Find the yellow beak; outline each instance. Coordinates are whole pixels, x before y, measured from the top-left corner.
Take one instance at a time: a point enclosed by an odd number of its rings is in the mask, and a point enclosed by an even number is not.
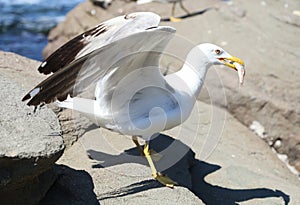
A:
[[[227,66],[235,70],[237,70],[236,66],[234,64],[235,62],[243,66],[244,66],[244,62],[240,59],[236,57],[232,56],[228,58],[219,58],[220,62],[221,61]]]

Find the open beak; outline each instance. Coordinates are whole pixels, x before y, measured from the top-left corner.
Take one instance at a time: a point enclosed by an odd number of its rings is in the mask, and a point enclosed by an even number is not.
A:
[[[225,64],[227,66],[237,71],[236,64],[237,63],[241,65],[242,66],[244,66],[244,62],[240,59],[236,57],[232,56],[231,57],[225,58],[219,58],[219,60]]]
[[[231,57],[225,58],[221,58],[217,59],[219,60],[227,66],[237,71],[238,72],[239,80],[240,84],[243,84],[245,73],[245,71],[244,66],[245,66],[244,62],[240,59],[236,57],[232,56]]]

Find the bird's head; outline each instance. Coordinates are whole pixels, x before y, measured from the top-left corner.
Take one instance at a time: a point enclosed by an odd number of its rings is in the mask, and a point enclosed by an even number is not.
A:
[[[223,49],[220,47],[216,45],[208,43],[206,43],[198,45],[198,47],[206,56],[210,64],[215,65],[224,65],[229,67],[237,71],[240,79],[241,84],[243,82],[243,78],[245,74],[244,65],[245,65],[243,61],[240,59],[231,55]]]

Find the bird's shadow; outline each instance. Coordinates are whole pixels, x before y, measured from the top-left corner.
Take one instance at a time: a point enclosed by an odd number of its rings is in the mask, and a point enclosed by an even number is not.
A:
[[[178,182],[180,186],[186,187],[190,190],[207,205],[214,205],[218,204],[235,205],[241,202],[259,198],[281,197],[283,200],[285,205],[289,204],[289,195],[279,190],[273,190],[265,187],[252,189],[233,189],[211,184],[205,181],[206,176],[218,170],[221,171],[221,166],[209,163],[195,159],[195,154],[187,145],[166,135],[161,134],[150,142],[150,147],[154,149],[156,152],[160,153],[172,144],[173,149],[169,149],[168,153],[163,153],[169,156],[174,156],[178,158],[177,152],[185,153],[183,157],[167,169],[162,172],[174,180]],[[88,150],[90,157],[103,163],[93,165],[93,168],[102,168],[127,163],[136,163],[148,165],[147,161],[142,157],[127,157],[130,155],[138,156],[139,154],[137,148],[131,148],[118,155],[111,155],[101,152],[93,150]],[[101,195],[99,199],[100,200],[117,197],[122,197],[128,195],[145,191],[149,189],[160,188],[163,186],[154,180],[145,180],[140,182],[129,185],[118,190]],[[163,158],[159,161],[161,165],[173,159]],[[164,168],[156,162],[157,170]]]
[[[207,8],[206,8],[202,10],[187,14],[180,16],[179,16],[176,18],[184,19],[196,16],[201,15],[205,13],[210,10],[217,10],[217,8],[211,7]],[[171,21],[171,18],[162,18],[161,21],[165,21],[167,22]]]

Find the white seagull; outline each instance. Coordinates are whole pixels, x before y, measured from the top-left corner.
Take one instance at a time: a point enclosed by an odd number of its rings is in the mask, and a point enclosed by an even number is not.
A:
[[[156,170],[149,149],[149,140],[153,135],[181,124],[189,117],[205,78],[206,73],[211,65],[225,65],[238,71],[241,84],[244,77],[244,62],[238,58],[234,57],[218,46],[207,43],[198,45],[189,52],[182,68],[177,72],[163,76],[159,69],[159,60],[166,46],[176,31],[173,27],[159,26],[160,18],[157,14],[149,12],[137,12],[128,15],[116,17],[98,25],[71,40],[56,51],[42,63],[38,69],[40,73],[47,74],[53,73],[24,96],[23,101],[28,101],[27,105],[37,106],[54,102],[61,107],[76,110],[87,116],[101,127],[123,134],[133,136],[133,140],[141,153],[146,157],[151,168],[153,177],[166,186],[173,187],[177,183]],[[95,88],[94,97],[90,99],[82,97],[83,93],[90,88]],[[146,140],[143,150],[138,142],[136,137],[140,137]]]
[[[143,4],[152,2],[169,3],[173,3],[172,9],[171,12],[170,21],[174,22],[178,22],[182,20],[179,18],[174,17],[175,13],[175,8],[177,3],[179,2],[181,8],[188,14],[190,14],[190,13],[184,6],[182,2],[182,0],[137,0],[137,4]]]

